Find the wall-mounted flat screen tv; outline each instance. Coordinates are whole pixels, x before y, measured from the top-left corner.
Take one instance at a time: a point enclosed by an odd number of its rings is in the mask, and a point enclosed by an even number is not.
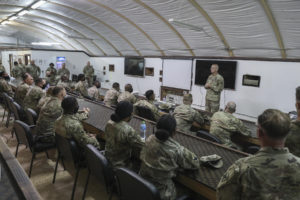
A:
[[[124,74],[128,75],[141,76],[143,77],[144,75],[144,58],[127,57],[125,57],[125,65]]]
[[[230,61],[210,60],[196,60],[195,84],[198,85],[205,85],[207,79],[210,74],[211,74],[210,69],[212,64],[218,64],[219,68],[219,74],[223,76],[224,80],[224,88],[231,89],[235,89],[236,71],[237,62],[235,61]]]

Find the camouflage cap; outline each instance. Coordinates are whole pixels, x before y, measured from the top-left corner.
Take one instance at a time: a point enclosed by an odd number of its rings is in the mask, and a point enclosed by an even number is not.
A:
[[[214,154],[212,155],[204,156],[200,157],[200,160],[203,165],[208,166],[215,168],[221,168],[223,165],[222,157],[216,154]]]

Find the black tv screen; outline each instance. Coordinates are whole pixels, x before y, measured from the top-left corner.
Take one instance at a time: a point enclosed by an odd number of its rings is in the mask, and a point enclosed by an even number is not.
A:
[[[210,74],[211,74],[210,69],[212,64],[218,64],[219,68],[219,74],[223,76],[224,80],[224,88],[231,89],[235,89],[236,70],[237,62],[235,61],[229,61],[211,60],[198,60],[197,59],[196,64],[195,85],[205,85],[207,79]]]
[[[144,76],[144,58],[140,58],[129,57],[125,58],[125,66],[124,73],[127,75]]]

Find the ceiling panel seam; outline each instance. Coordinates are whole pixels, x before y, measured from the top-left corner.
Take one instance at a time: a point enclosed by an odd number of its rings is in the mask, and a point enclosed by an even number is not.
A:
[[[196,56],[195,55],[193,51],[182,35],[163,17],[156,11],[149,6],[143,2],[139,0],[132,0],[135,2],[151,12],[151,13],[157,17],[167,25],[179,38],[184,44],[191,54],[192,56]]]
[[[267,1],[265,0],[260,0],[261,5],[262,5],[267,16],[271,24],[277,40],[280,50],[282,58],[285,59],[287,58],[286,50],[285,49],[281,34],[277,24],[274,16],[269,6]]]
[[[49,1],[47,2],[55,5],[61,6],[74,11],[80,13],[89,17],[101,23],[110,29],[114,32],[116,33],[132,47],[136,53],[140,56],[142,56],[142,55],[130,41],[122,34],[113,27],[105,22],[94,16],[82,11],[72,7],[62,4],[61,4],[54,2]]]
[[[220,38],[224,45],[226,50],[227,50],[230,57],[234,57],[234,55],[233,51],[230,47],[227,41],[224,36],[224,35],[214,21],[202,7],[194,0],[189,0],[190,3],[201,13],[210,24],[213,28]]]

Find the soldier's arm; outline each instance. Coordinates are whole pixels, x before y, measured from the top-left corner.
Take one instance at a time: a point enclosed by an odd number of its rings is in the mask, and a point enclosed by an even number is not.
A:
[[[76,113],[75,115],[79,121],[82,121],[88,118],[89,114],[86,112],[82,112],[80,113]]]
[[[241,120],[237,119],[236,120],[236,127],[238,132],[243,135],[247,136],[251,136],[251,132],[244,124]]]
[[[88,136],[88,135],[84,130],[80,122],[75,123],[77,124],[71,124],[73,125],[69,127],[72,127],[71,133],[75,140],[79,142],[81,146],[86,146],[87,144],[91,144],[97,148],[100,149],[100,145],[97,140],[96,138]]]
[[[217,92],[221,92],[223,90],[224,86],[224,79],[222,78],[218,79],[217,81],[210,85],[210,87],[213,91]]]
[[[194,110],[194,122],[198,123],[199,125],[203,125],[204,123],[204,119],[201,113],[197,112],[199,111]]]
[[[37,66],[37,76],[40,77],[41,71],[40,67]]]
[[[186,169],[198,169],[200,167],[200,163],[198,158],[194,153],[190,151],[186,148],[180,145],[178,158],[177,161],[177,162],[181,168]]]
[[[238,200],[240,199],[240,195],[242,191],[240,180],[241,168],[237,162],[230,167],[228,169],[222,177],[217,187],[217,200],[229,200],[227,199],[234,200]]]
[[[131,126],[128,130],[124,130],[127,131],[127,140],[132,147],[135,147],[142,148],[142,147],[144,143],[141,139],[140,135],[137,133],[136,132]]]

